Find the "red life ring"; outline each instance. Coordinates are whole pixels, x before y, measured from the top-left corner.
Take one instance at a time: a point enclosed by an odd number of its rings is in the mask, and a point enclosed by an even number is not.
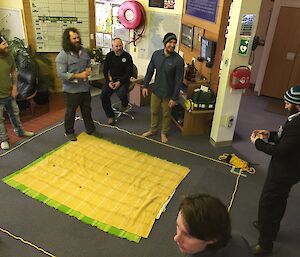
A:
[[[142,23],[143,19],[144,8],[143,7],[139,2],[135,1],[127,1],[123,3],[122,3],[118,11],[118,16],[121,23],[125,28],[130,29],[135,29]]]

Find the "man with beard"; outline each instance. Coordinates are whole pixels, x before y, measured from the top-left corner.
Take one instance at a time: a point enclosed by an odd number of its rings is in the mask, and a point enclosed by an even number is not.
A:
[[[24,136],[31,137],[35,133],[27,131],[23,129],[21,124],[19,114],[19,110],[18,106],[16,102],[16,96],[18,95],[17,86],[17,77],[16,66],[13,58],[9,51],[8,45],[5,38],[1,34],[0,36],[0,92],[0,135],[1,147],[3,150],[7,150],[10,148],[8,140],[7,132],[4,123],[4,110],[6,111],[14,128],[14,131],[18,137]]]
[[[281,220],[285,212],[288,196],[292,186],[298,182],[300,178],[300,153],[299,149],[300,143],[300,86],[295,86],[285,92],[284,99],[285,107],[289,112],[289,116],[286,122],[278,131],[258,130],[254,130],[251,135],[250,139],[257,149],[264,152],[272,157],[269,165],[267,177],[265,181],[259,201],[258,220],[253,222],[254,227],[258,229],[260,234],[257,244],[252,249],[253,255],[260,256],[272,253],[273,243],[279,230]],[[265,138],[268,142],[264,141]]]
[[[174,240],[177,244],[181,252],[187,257],[250,257],[251,255],[248,243],[243,237],[237,234],[231,233],[231,224],[229,214],[226,207],[219,199],[209,195],[201,194],[197,195],[188,195],[181,201],[177,218],[177,222],[176,235],[174,236]]]
[[[112,51],[107,54],[105,60],[103,70],[104,75],[105,79],[105,83],[102,89],[101,97],[102,105],[108,119],[108,124],[113,125],[115,121],[114,117],[114,113],[111,104],[110,98],[114,91],[121,100],[121,104],[120,111],[122,112],[126,110],[128,103],[128,92],[130,84],[130,79],[132,75],[133,71],[133,63],[131,55],[123,50],[123,44],[121,38],[114,38],[112,44]]]
[[[91,114],[91,103],[90,86],[88,80],[91,70],[91,60],[86,51],[82,46],[79,31],[75,28],[70,27],[63,32],[62,41],[63,50],[56,56],[56,66],[58,74],[62,81],[63,90],[66,102],[66,111],[64,120],[65,136],[71,141],[75,141],[77,140],[74,128],[76,110],[79,105],[87,134],[91,134],[95,135],[95,126]]]
[[[149,63],[143,85],[142,93],[144,97],[148,96],[148,87],[155,70],[156,71],[153,91],[151,95],[151,123],[150,130],[141,135],[145,137],[151,136],[157,133],[159,122],[160,109],[162,108],[162,118],[161,141],[166,144],[168,140],[167,135],[170,123],[170,109],[175,106],[183,80],[184,68],[184,62],[180,55],[174,51],[177,41],[176,35],[173,33],[167,33],[164,37],[163,41],[164,45],[164,49],[161,49],[154,52]]]

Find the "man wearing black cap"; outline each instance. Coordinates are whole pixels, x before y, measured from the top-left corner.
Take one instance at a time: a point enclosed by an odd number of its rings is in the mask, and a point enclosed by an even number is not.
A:
[[[300,180],[300,153],[299,149],[300,143],[300,86],[294,86],[285,93],[284,97],[285,107],[289,112],[289,116],[286,122],[278,131],[258,130],[253,131],[250,138],[252,142],[258,150],[262,151],[272,157],[269,165],[267,177],[260,197],[258,213],[258,220],[252,223],[258,229],[260,234],[258,242],[252,249],[252,253],[257,256],[262,256],[272,253],[273,241],[275,240],[280,227],[280,223],[286,209],[287,199],[292,186]],[[264,142],[265,138],[268,142]]]
[[[152,56],[145,76],[142,93],[145,98],[148,94],[148,87],[155,70],[156,71],[153,91],[151,97],[151,126],[149,131],[146,132],[141,135],[147,137],[156,134],[159,124],[159,118],[160,108],[162,108],[162,119],[161,142],[165,143],[168,141],[167,134],[170,122],[170,110],[176,103],[180,89],[181,84],[183,83],[184,65],[183,59],[174,51],[178,39],[174,33],[167,33],[164,37],[163,41],[164,45],[164,49],[155,51]]]
[[[0,133],[1,149],[6,150],[10,148],[8,140],[7,132],[4,123],[4,110],[7,112],[16,134],[18,137],[25,136],[30,137],[34,135],[34,132],[25,131],[22,127],[19,116],[19,109],[15,99],[18,94],[17,87],[17,77],[16,66],[13,58],[9,51],[8,45],[5,38],[1,34],[0,37],[0,92]]]

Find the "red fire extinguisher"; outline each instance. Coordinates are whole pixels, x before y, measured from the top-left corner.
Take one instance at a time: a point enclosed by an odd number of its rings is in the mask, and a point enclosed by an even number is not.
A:
[[[239,66],[232,71],[230,78],[230,86],[234,89],[244,89],[249,87],[250,83],[251,71],[249,67],[247,66]]]

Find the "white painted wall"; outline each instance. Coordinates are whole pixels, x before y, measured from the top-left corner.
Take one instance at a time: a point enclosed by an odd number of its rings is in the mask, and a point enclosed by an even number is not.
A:
[[[260,39],[264,40],[266,39],[268,27],[272,13],[274,3],[270,0],[262,0],[259,17],[258,25],[256,33],[256,35],[260,37]],[[261,62],[262,57],[264,49],[264,46],[258,46],[256,50],[254,52],[254,59],[251,70],[251,83],[255,84],[256,82],[258,73],[260,68]]]
[[[210,137],[210,142],[214,145],[228,145],[232,143],[241,98],[243,90],[239,89],[235,90],[230,88],[229,81],[231,71],[236,67],[242,65],[247,65],[248,63],[249,56],[241,56],[238,54],[238,50],[240,39],[240,35],[242,16],[245,14],[252,14],[256,15],[252,33],[252,37],[255,35],[257,24],[258,23],[260,6],[262,0],[233,0],[231,8],[231,15],[228,30],[228,35],[223,56],[221,73],[217,96],[217,100]],[[227,127],[223,126],[223,122],[226,116],[229,115],[233,117],[233,122],[231,127]]]
[[[11,38],[17,37],[24,40],[25,44],[27,43],[27,38],[24,20],[23,5],[22,0],[14,0],[8,1],[0,0],[0,27],[1,33],[5,35],[8,39],[13,39]]]

